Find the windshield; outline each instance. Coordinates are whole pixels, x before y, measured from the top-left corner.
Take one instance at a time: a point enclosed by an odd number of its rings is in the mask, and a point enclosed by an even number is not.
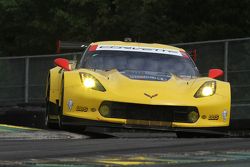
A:
[[[147,71],[151,72],[170,73],[177,75],[181,77],[190,76],[190,77],[198,75],[198,71],[196,67],[192,61],[189,57],[179,56],[167,54],[141,52],[123,51],[103,50],[99,50],[92,52],[87,52],[84,57],[80,64],[80,68],[107,70],[117,69],[119,71]]]

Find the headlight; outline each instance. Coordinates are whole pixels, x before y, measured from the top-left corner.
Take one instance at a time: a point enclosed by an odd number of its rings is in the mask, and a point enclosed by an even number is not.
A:
[[[95,80],[92,78],[85,78],[83,82],[83,83],[86,88],[94,88],[96,84],[95,85]]]
[[[208,81],[204,83],[195,94],[194,97],[198,98],[202,97],[206,97],[214,95],[216,90],[216,82],[214,81]]]
[[[79,72],[80,76],[80,77],[84,87],[87,88],[88,88],[104,92],[105,91],[107,90],[102,86],[102,85],[95,77],[90,74],[81,72],[80,74]]]

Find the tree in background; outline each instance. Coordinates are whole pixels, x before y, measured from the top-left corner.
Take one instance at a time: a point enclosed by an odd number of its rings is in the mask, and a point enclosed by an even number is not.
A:
[[[122,40],[126,37],[132,37],[135,41],[148,42],[173,43],[230,38],[243,37],[249,36],[250,32],[250,0],[244,0],[237,1],[233,0],[138,0],[38,0],[0,0],[0,52],[1,56],[12,56],[54,53],[56,40],[77,41],[88,42],[102,40]]]

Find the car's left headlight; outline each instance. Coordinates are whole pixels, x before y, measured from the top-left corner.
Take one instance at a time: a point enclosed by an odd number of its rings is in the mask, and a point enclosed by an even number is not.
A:
[[[194,97],[198,98],[202,97],[206,97],[214,95],[216,91],[216,82],[214,81],[208,81],[204,83],[198,90],[195,94]]]
[[[106,90],[100,82],[92,75],[87,73],[81,72],[80,74],[79,72],[83,86],[86,88],[92,89],[104,92],[105,90],[106,92]]]

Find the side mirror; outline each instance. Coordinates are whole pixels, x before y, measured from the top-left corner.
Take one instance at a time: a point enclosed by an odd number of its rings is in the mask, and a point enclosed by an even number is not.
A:
[[[208,77],[213,78],[217,78],[221,76],[223,76],[224,73],[223,70],[219,69],[210,69],[209,72]]]
[[[54,60],[55,65],[56,65],[62,68],[67,71],[68,71],[72,70],[70,69],[70,65],[68,60],[63,58],[58,58]]]

